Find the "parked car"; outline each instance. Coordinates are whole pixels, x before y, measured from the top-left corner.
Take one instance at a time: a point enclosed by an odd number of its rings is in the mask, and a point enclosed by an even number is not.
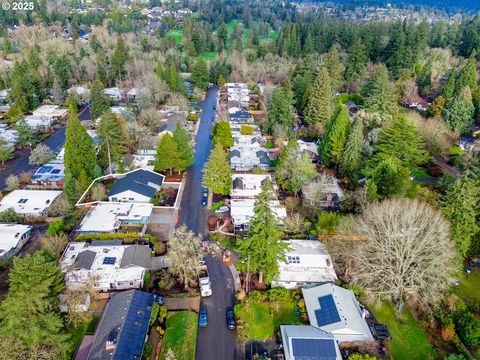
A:
[[[229,210],[229,206],[225,205],[224,206],[220,206],[219,208],[215,210],[215,213],[219,214],[223,213],[227,213]]]
[[[160,305],[163,305],[164,304],[164,300],[163,296],[157,295],[154,296],[154,301]]]
[[[208,323],[208,316],[206,307],[202,307],[199,312],[199,316],[198,325],[200,327],[207,327]]]
[[[234,311],[232,307],[227,307],[226,312],[226,320],[227,328],[231,330],[234,330],[236,326],[235,316]]]
[[[391,338],[391,336],[386,325],[384,324],[374,324],[370,326],[370,328],[374,336],[378,339],[385,339],[390,340]]]
[[[201,203],[202,206],[206,206],[208,202],[208,200],[206,196],[202,196]]]

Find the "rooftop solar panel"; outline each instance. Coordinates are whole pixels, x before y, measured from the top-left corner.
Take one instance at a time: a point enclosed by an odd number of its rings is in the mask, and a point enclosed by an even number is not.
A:
[[[103,264],[114,265],[116,261],[116,257],[105,257],[103,260]]]
[[[62,171],[59,169],[53,169],[51,172],[51,174],[58,174]]]
[[[296,360],[336,360],[336,353],[334,341],[333,339],[312,339],[292,338],[292,348],[293,354]]]
[[[340,321],[340,317],[332,295],[327,295],[318,298],[321,309],[315,310],[315,315],[319,326],[323,326],[335,323]]]

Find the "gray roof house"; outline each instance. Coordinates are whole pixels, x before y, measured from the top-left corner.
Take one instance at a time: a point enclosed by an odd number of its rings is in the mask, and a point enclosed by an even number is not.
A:
[[[111,202],[122,202],[145,203],[149,203],[154,198],[155,194],[163,184],[164,176],[148,169],[137,169],[124,174],[123,176],[116,180],[108,195]]]
[[[104,310],[101,318],[96,330],[92,344],[88,352],[87,360],[130,360],[141,359],[149,325],[149,321],[154,301],[154,295],[149,293],[137,290],[128,290],[113,295]]]
[[[311,326],[285,325],[280,326],[285,356],[285,360],[341,360],[342,358],[338,345],[333,335]]]
[[[240,170],[250,170],[257,167],[264,168],[268,168],[270,165],[270,159],[268,153],[265,149],[257,147],[244,147],[234,146],[231,147],[229,156],[232,169],[239,171]]]

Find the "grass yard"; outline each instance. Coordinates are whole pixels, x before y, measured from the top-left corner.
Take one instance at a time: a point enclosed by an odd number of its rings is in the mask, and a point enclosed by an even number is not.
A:
[[[280,330],[280,325],[295,324],[299,324],[301,323],[297,315],[294,314],[295,305],[292,300],[277,301],[279,302],[265,303],[254,301],[245,306],[245,312],[242,317],[242,328],[239,328],[238,335],[242,338],[248,339],[263,340],[272,339],[275,333]]]
[[[218,55],[218,53],[216,52],[204,52],[200,54],[199,53],[198,57],[201,58],[206,61],[213,61],[217,59]]]
[[[414,318],[408,308],[403,311],[403,319],[398,319],[396,315],[394,307],[388,303],[383,303],[378,307],[371,307],[370,309],[374,314],[378,321],[386,324],[393,339],[388,342],[388,348],[392,359],[399,360],[426,360],[435,358],[435,350],[429,342],[426,335],[419,326],[417,322]]]
[[[470,300],[480,301],[480,291],[478,290],[480,287],[480,269],[472,269],[472,273],[468,274],[464,272],[457,277],[461,285],[454,287],[453,291],[459,296],[463,299]]]
[[[98,316],[94,316],[89,320],[86,321],[77,327],[68,329],[68,334],[71,336],[68,340],[68,358],[72,358],[77,348],[82,341],[84,335],[89,334],[93,334],[95,330],[97,324],[100,318]]]
[[[168,315],[166,323],[166,331],[163,340],[160,356],[160,360],[165,360],[168,349],[172,349],[174,354],[177,359],[192,360],[195,358],[195,353],[197,333],[197,327],[198,321],[196,313],[188,311],[180,311],[178,312],[173,312]]]
[[[430,175],[429,175],[425,169],[417,169],[412,171],[412,176],[416,177],[417,178],[434,178]]]
[[[179,29],[172,29],[165,33],[164,36],[165,38],[172,37],[174,38],[177,44],[181,44],[182,42],[183,34],[183,30]]]
[[[460,148],[456,146],[453,146],[448,149],[448,153],[452,155],[461,155],[465,153],[465,151],[460,149]]]

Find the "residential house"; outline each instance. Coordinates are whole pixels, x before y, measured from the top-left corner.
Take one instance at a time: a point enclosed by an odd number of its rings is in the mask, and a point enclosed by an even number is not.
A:
[[[306,287],[330,282],[334,282],[337,278],[330,255],[326,249],[323,243],[317,240],[295,240],[284,241],[289,246],[285,254],[287,262],[279,261],[279,274],[277,280],[272,283],[272,286],[281,286],[289,289],[293,289],[299,287]]]
[[[131,225],[136,225],[140,227],[138,232],[143,233],[150,220],[153,209],[153,204],[119,203],[100,202],[93,206],[92,206],[82,220],[77,229],[77,234],[90,234],[113,233],[117,232],[122,226]]]
[[[464,151],[469,152],[473,151],[479,144],[480,143],[479,138],[476,137],[471,135],[461,135],[459,140],[459,148]]]
[[[239,147],[252,147],[261,148],[266,142],[264,138],[260,136],[256,135],[248,135],[236,134],[232,134],[232,137],[234,142],[234,146]]]
[[[68,109],[63,108],[59,108],[61,107],[57,105],[43,105],[32,111],[32,115],[35,116],[43,117],[44,116],[49,118],[53,121],[62,121],[66,120],[68,113]]]
[[[113,87],[111,88],[105,88],[103,94],[104,92],[104,95],[115,101],[121,101],[124,97],[124,91],[120,89],[117,87]]]
[[[6,259],[16,255],[23,245],[27,242],[31,235],[33,227],[29,225],[20,224],[4,223],[0,223],[0,259]]]
[[[322,330],[332,334],[339,343],[346,342],[353,342],[370,341],[374,339],[366,320],[367,312],[360,304],[357,300],[352,290],[343,288],[330,283],[314,287],[302,289],[304,300],[311,326]]]
[[[312,160],[314,162],[318,161],[319,157],[318,152],[318,144],[315,142],[308,142],[301,140],[297,140],[297,142],[299,149],[302,153],[307,153]]]
[[[248,170],[255,168],[266,168],[270,167],[270,158],[267,151],[263,148],[253,147],[244,147],[232,146],[230,150],[229,156],[231,168],[237,171]]]
[[[352,116],[356,114],[358,112],[359,108],[357,104],[351,100],[348,100],[344,105],[346,106],[349,112],[350,116]]]
[[[7,144],[11,149],[13,149],[17,143],[18,137],[18,132],[15,130],[10,128],[5,124],[0,124],[0,138],[2,138]]]
[[[254,211],[255,199],[232,199],[230,204],[231,208],[231,214],[232,222],[236,231],[248,231],[249,227],[249,223],[254,215]],[[283,225],[283,222],[287,215],[286,209],[282,206],[278,200],[273,200],[270,204],[271,209],[275,215],[278,221],[278,225]]]
[[[46,216],[49,208],[57,197],[62,193],[62,191],[54,190],[14,190],[3,198],[0,202],[0,212],[4,212],[8,209],[13,209],[17,214],[28,217],[35,217]]]
[[[85,353],[87,353],[86,360],[102,360],[141,359],[149,327],[149,323],[154,301],[154,295],[149,293],[138,290],[128,290],[113,295],[105,307],[93,338],[87,346]]]
[[[121,177],[116,180],[108,195],[110,202],[115,202],[149,203],[154,198],[156,193],[163,184],[164,176],[148,169],[136,169],[121,175]]]
[[[43,165],[35,171],[32,177],[31,182],[33,185],[37,185],[48,188],[63,188],[64,180],[65,176],[64,171],[65,168],[63,159],[58,159],[58,158]]]
[[[52,123],[52,119],[46,116],[44,116],[28,115],[24,117],[26,124],[31,128],[37,131],[48,131],[51,127]]]
[[[311,206],[318,206],[324,209],[335,209],[339,207],[340,203],[344,197],[344,194],[338,183],[338,180],[333,176],[327,175],[323,175],[323,177],[318,178],[303,187],[302,192],[305,204]]]
[[[249,198],[253,199],[261,193],[262,187],[263,182],[268,178],[272,181],[272,177],[270,175],[262,174],[256,174],[236,173],[232,175],[232,187],[230,193],[231,198]]]
[[[81,242],[69,242],[60,260],[60,266],[64,274],[66,286],[72,290],[78,290],[90,283],[97,290],[103,292],[140,288],[144,285],[144,277],[147,271],[152,270],[158,270],[166,266],[156,260],[165,260],[165,257],[153,258],[150,249],[148,245],[121,245],[116,242],[109,243],[105,240],[99,240],[91,243]]]
[[[250,114],[246,111],[241,110],[231,113],[228,114],[228,119],[231,123],[235,123],[240,124],[249,123],[253,122],[253,119]]]
[[[312,326],[298,325],[281,325],[280,328],[284,350],[285,360],[342,360],[342,358],[337,342],[332,334],[329,333],[316,328]]]
[[[139,93],[139,89],[137,88],[132,88],[132,89],[128,91],[126,95],[127,97],[127,101],[132,103],[136,102],[137,97]]]
[[[241,133],[242,127],[247,127],[253,129],[253,136],[261,137],[261,135],[260,128],[256,125],[250,124],[246,125],[238,124],[231,123],[232,137],[235,137],[243,134]]]

